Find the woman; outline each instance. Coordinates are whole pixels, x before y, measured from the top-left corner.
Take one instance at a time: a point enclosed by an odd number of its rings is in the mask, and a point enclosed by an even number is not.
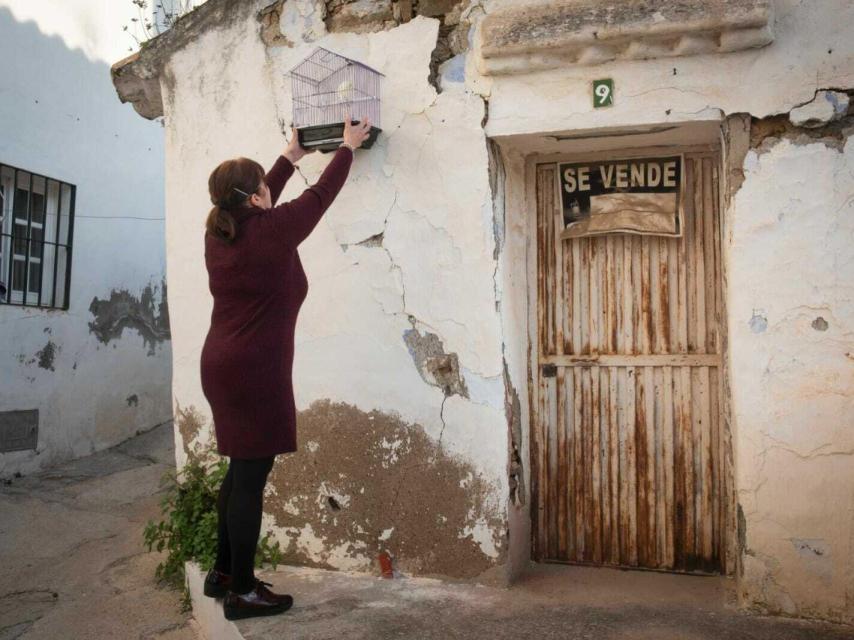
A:
[[[273,593],[253,575],[254,559],[260,532],[264,486],[277,454],[296,451],[296,415],[292,382],[295,323],[309,286],[296,248],[310,234],[347,179],[354,151],[367,139],[371,127],[367,119],[353,126],[347,116],[343,141],[316,184],[292,201],[273,207],[294,169],[294,164],[308,152],[299,145],[297,133],[267,175],[257,162],[243,158],[223,162],[211,174],[208,185],[213,206],[206,223],[205,258],[213,301],[211,324],[201,355],[201,385],[212,410],[218,453],[229,457],[229,465],[218,496],[218,543],[216,563],[205,579],[205,595],[224,598],[225,618],[232,619],[279,613],[293,606],[292,596]]]

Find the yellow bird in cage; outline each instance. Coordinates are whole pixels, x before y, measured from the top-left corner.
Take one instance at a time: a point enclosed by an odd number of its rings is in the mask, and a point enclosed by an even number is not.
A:
[[[350,79],[346,79],[338,85],[336,92],[339,102],[352,102],[354,95],[354,85]]]

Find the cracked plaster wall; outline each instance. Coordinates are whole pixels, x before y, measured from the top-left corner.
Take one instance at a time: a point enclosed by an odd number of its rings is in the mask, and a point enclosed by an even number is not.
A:
[[[289,87],[283,72],[319,44],[362,60],[387,74],[381,139],[374,151],[359,154],[346,190],[301,251],[312,287],[298,327],[297,400],[303,412],[317,399],[331,398],[357,407],[397,413],[494,481],[516,544],[506,554],[511,569],[527,563],[530,519],[526,502],[510,495],[506,474],[513,469],[507,452],[518,445],[523,463],[528,460],[529,379],[535,308],[528,300],[532,280],[530,154],[589,151],[599,141],[564,142],[543,134],[696,123],[712,143],[724,115],[743,112],[759,118],[784,113],[812,99],[817,89],[854,87],[854,7],[844,3],[821,12],[793,0],[775,2],[774,42],[767,47],[735,53],[615,62],[509,76],[480,76],[472,52],[444,66],[440,94],[425,80],[439,22],[423,18],[373,34],[328,33],[319,2],[285,2],[278,20],[281,36],[262,46],[254,18],[205,33],[174,56],[165,73],[168,171],[168,178],[170,291],[176,323],[176,400],[205,407],[195,372],[204,332],[197,327],[210,311],[203,263],[184,240],[197,232],[207,199],[204,187],[209,172],[221,158],[247,154],[269,164],[281,148],[281,127],[289,121]],[[736,483],[742,518],[739,587],[743,603],[779,613],[850,620],[854,599],[850,564],[854,526],[850,470],[851,364],[850,255],[841,239],[851,234],[842,217],[851,203],[850,146],[782,142],[746,159],[744,183],[726,217],[727,284]],[[445,353],[456,354],[469,397],[445,392],[422,378],[403,337],[413,329],[440,338]],[[361,555],[302,528],[299,549],[315,561],[347,568]],[[607,110],[592,110],[590,83],[601,76],[616,79],[615,105]],[[791,252],[799,268],[808,263],[812,281],[769,266],[769,259]],[[480,17],[515,0],[474,2],[462,15],[477,28]],[[507,177],[504,192],[489,187],[487,167],[499,158]],[[313,181],[326,161],[321,157],[303,161],[303,179]],[[499,145],[490,164],[481,126]],[[293,197],[305,185],[298,174],[283,197]],[[801,226],[796,215],[806,202],[813,215]],[[812,177],[820,167],[822,190],[817,196]],[[530,487],[530,469],[522,467],[520,477]],[[633,144],[618,139],[611,148]]]
[[[494,233],[482,97],[465,90],[462,82],[447,82],[441,94],[428,82],[431,55],[436,45],[439,20],[420,17],[395,28],[368,34],[327,33],[321,12],[314,13],[308,3],[284,3],[280,19],[283,40],[265,38],[280,45],[265,47],[256,15],[265,2],[247,2],[245,16],[205,32],[171,56],[163,75],[167,155],[167,253],[174,356],[174,400],[182,407],[197,407],[206,423],[196,438],[197,443],[211,439],[209,411],[200,388],[197,365],[211,306],[202,254],[202,221],[210,203],[205,189],[209,172],[223,159],[240,155],[257,158],[268,167],[284,147],[283,124],[291,121],[290,85],[285,72],[319,45],[361,60],[385,73],[382,136],[372,150],[358,153],[344,190],[299,252],[311,283],[297,328],[295,388],[300,420],[299,452],[278,464],[297,464],[316,452],[307,448],[312,403],[328,400],[403,422],[425,444],[414,451],[437,450],[458,468],[469,468],[482,492],[470,508],[460,501],[466,493],[448,488],[445,507],[463,515],[445,550],[403,543],[398,559],[413,571],[472,577],[502,564],[506,546],[507,446],[501,332],[495,300]],[[267,521],[285,548],[299,561],[340,568],[371,567],[370,545],[345,545],[318,519],[295,540],[284,526],[270,520],[278,504],[267,507]],[[281,199],[293,198],[318,177],[329,157],[318,154],[304,159]],[[376,495],[395,477],[375,477],[364,491]],[[436,554],[453,554],[467,548],[459,565],[430,559]],[[416,511],[406,510],[397,528],[412,531]],[[187,458],[179,428],[176,432],[178,464]],[[273,500],[291,500],[286,477]],[[432,343],[423,363],[417,336]],[[328,464],[326,483],[337,483],[335,464]],[[363,429],[372,423],[362,419],[349,429]],[[429,470],[434,460],[422,460]]]
[[[476,55],[470,55],[466,77],[468,87],[490,97],[490,117],[486,132],[495,137],[534,133],[719,119],[721,113],[729,114],[743,112],[758,117],[787,112],[794,106],[811,100],[817,88],[854,86],[854,71],[851,62],[854,46],[850,31],[854,13],[854,6],[841,0],[822,3],[822,8],[795,0],[774,1],[773,42],[768,46],[725,54],[710,54],[636,60],[624,60],[592,65],[565,65],[560,69],[513,75],[482,76],[476,71]],[[614,107],[592,110],[591,80],[609,77],[615,80]],[[544,0],[487,0],[480,3],[488,13],[503,7],[542,4]],[[479,8],[471,12],[481,16]]]
[[[736,460],[738,501],[744,515],[745,533],[740,594],[746,603],[774,613],[854,621],[854,357],[854,256],[850,245],[854,234],[854,143],[849,139],[840,150],[819,141],[797,144],[785,137],[766,150],[750,149],[744,161],[745,182],[734,198],[726,256],[729,279],[729,322],[733,415],[737,433]]]
[[[851,248],[854,181],[851,139],[836,130],[832,138],[814,140],[802,135],[770,139],[744,159],[744,181],[725,215],[726,284],[736,492],[742,515],[744,545],[736,550],[743,570],[737,576],[741,604],[770,612],[851,622],[854,617],[854,430],[854,359],[852,288],[854,265]],[[774,41],[767,47],[733,53],[621,61],[510,75],[479,75],[472,55],[467,61],[466,86],[490,99],[486,132],[500,144],[508,177],[505,204],[506,247],[498,259],[504,341],[510,371],[524,377],[528,354],[524,352],[526,332],[536,325],[518,264],[528,261],[528,279],[534,278],[530,222],[534,206],[530,189],[532,160],[539,154],[570,154],[678,142],[716,143],[718,126],[726,115],[740,113],[763,119],[810,102],[820,88],[854,89],[854,5],[838,1],[821,6],[785,0],[775,2]],[[598,78],[615,79],[615,105],[607,109],[592,109],[591,81]],[[607,138],[608,131],[621,132],[671,125],[699,133],[707,123],[713,127],[701,135],[672,133]],[[495,0],[481,3],[474,13],[543,1]],[[565,132],[587,138],[561,141],[552,136]],[[525,420],[523,440],[527,444],[528,426]],[[519,518],[520,532],[528,522]]]
[[[169,420],[170,350],[167,325],[161,321],[156,336],[139,331],[139,314],[160,304],[165,267],[163,208],[163,133],[159,124],[142,120],[130,108],[117,102],[106,63],[91,59],[81,49],[70,49],[60,35],[45,36],[41,22],[16,20],[7,8],[0,7],[0,38],[9,50],[30,52],[0,69],[3,98],[0,102],[0,120],[8,125],[0,141],[0,161],[77,185],[70,306],[67,311],[0,306],[0,412],[39,409],[37,449],[0,453],[0,478],[31,472],[106,448]],[[109,327],[109,341],[105,344],[89,327],[99,319],[89,310],[95,298],[106,315],[116,308],[112,300],[119,291],[126,310],[123,320]],[[72,21],[63,28],[73,34],[78,26]],[[164,309],[155,312],[162,320]]]

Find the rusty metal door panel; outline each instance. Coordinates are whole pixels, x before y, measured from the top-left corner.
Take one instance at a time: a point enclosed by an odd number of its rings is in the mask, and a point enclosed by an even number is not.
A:
[[[724,571],[726,534],[730,517],[727,509],[728,439],[722,435],[721,328],[721,282],[717,158],[711,155],[686,154],[685,229],[681,239],[623,234],[559,240],[560,216],[555,164],[537,167],[538,232],[538,329],[540,366],[532,447],[535,459],[534,498],[538,507],[534,520],[534,550],[536,559],[681,571]]]

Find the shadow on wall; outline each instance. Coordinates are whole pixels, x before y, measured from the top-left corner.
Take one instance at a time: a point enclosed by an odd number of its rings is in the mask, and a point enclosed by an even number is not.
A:
[[[165,286],[160,285],[165,272],[163,128],[137,116],[130,105],[122,105],[115,96],[108,63],[91,59],[80,49],[69,48],[61,36],[44,34],[36,21],[17,19],[9,8],[0,6],[0,162],[76,185],[70,305],[69,311],[26,310],[21,307],[0,306],[0,418],[13,410],[38,412],[37,436],[15,450],[0,466],[26,472],[104,448],[169,419],[171,375],[169,333]],[[0,434],[17,431],[0,420]],[[129,349],[113,349],[120,338],[128,341]],[[115,25],[116,37],[121,37],[121,25]]]
[[[71,300],[72,311],[83,318],[86,306],[92,315],[89,330],[103,343],[121,336],[120,325],[138,329],[152,355],[153,345],[169,339],[165,281],[158,282],[165,268],[162,138],[162,128],[138,118],[129,105],[121,105],[115,95],[108,64],[90,59],[79,49],[70,49],[59,35],[45,35],[34,21],[19,22],[8,8],[0,6],[0,121],[5,125],[0,140],[0,162],[69,182],[78,186],[74,230]],[[48,325],[59,316],[44,317]],[[121,34],[121,26],[116,24],[116,35]]]
[[[128,200],[127,191],[121,189],[116,180],[132,177],[136,188],[142,187],[157,190],[143,197],[144,201],[159,199],[160,206],[157,212],[147,214],[162,220],[163,164],[161,158],[162,144],[152,145],[152,123],[138,118],[130,105],[121,105],[116,98],[108,63],[90,59],[79,49],[70,49],[59,35],[45,35],[34,21],[19,22],[8,8],[0,7],[0,115],[4,132],[0,139],[0,161],[13,164],[75,183],[97,165],[103,182],[98,192],[101,208],[118,211],[121,203]],[[135,151],[140,161],[128,166],[129,150]],[[121,26],[116,24],[116,37],[121,37]],[[84,215],[78,200],[78,214]]]

